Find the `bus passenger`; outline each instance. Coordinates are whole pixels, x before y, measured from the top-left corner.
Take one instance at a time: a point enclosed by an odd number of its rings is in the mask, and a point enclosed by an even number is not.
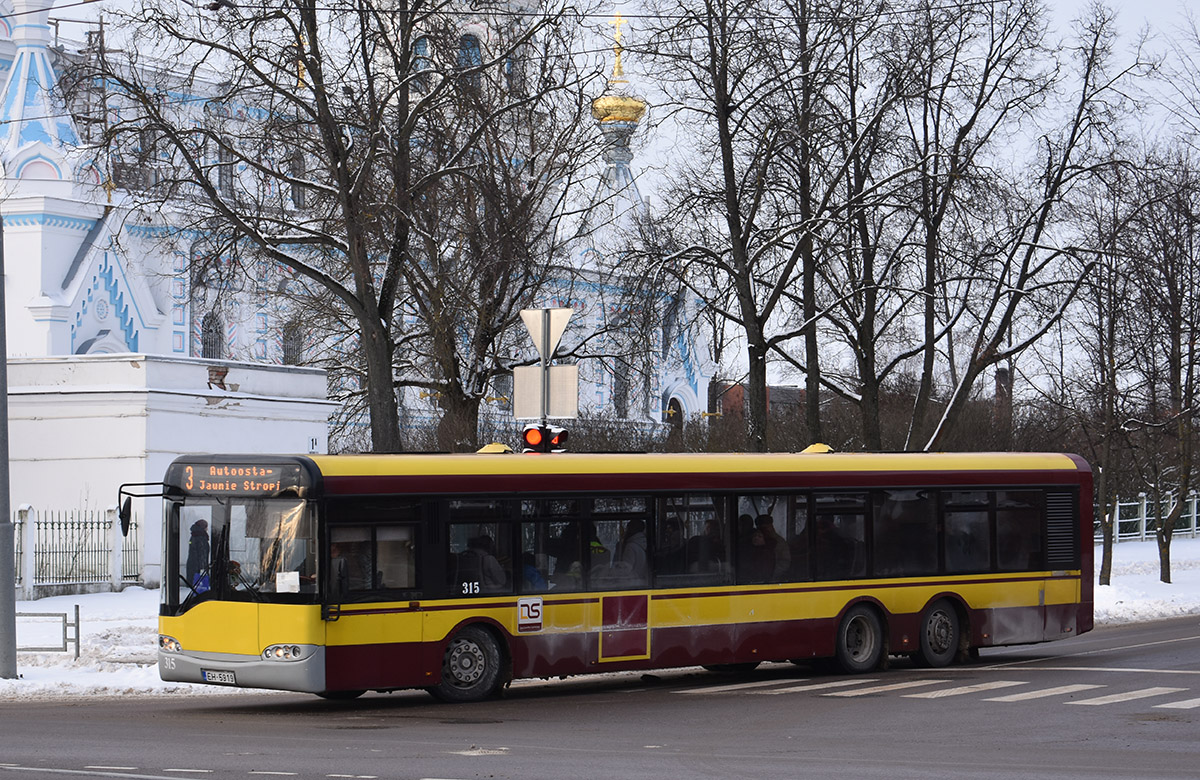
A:
[[[774,524],[774,519],[771,515],[761,514],[755,520],[756,529],[761,532],[764,538],[764,544],[771,550],[771,569],[768,578],[771,582],[779,582],[785,579],[791,564],[791,553],[788,545],[775,529]]]
[[[644,520],[634,519],[629,521],[625,527],[623,537],[619,547],[618,562],[622,575],[637,584],[645,584],[648,573],[648,562],[647,543]]]
[[[191,534],[188,544],[188,553],[186,563],[186,574],[187,584],[193,588],[197,594],[209,590],[208,574],[210,550],[210,545],[208,537],[208,524],[206,520],[200,518],[190,528]]]
[[[495,593],[505,590],[507,586],[507,575],[497,559],[495,553],[495,541],[490,535],[484,534],[469,540],[467,553],[478,556],[482,591]]]
[[[535,556],[533,552],[527,551],[522,554],[522,575],[524,592],[539,592],[549,590],[550,586],[537,565]]]
[[[683,535],[682,524],[677,517],[671,516],[666,518],[661,527],[661,534],[656,540],[656,550],[654,556],[654,572],[659,575],[672,575],[685,573],[687,564],[686,557],[686,551]]]
[[[690,573],[699,573],[720,571],[726,557],[725,544],[719,520],[710,518],[705,521],[704,533],[691,537],[688,541],[687,550],[688,569]]]
[[[748,583],[761,583],[769,581],[775,565],[775,557],[772,549],[768,547],[765,535],[755,527],[754,519],[749,514],[744,514],[739,517],[738,538],[738,581]]]

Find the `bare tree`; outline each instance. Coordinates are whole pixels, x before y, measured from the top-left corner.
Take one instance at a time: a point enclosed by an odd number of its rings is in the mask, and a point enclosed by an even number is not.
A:
[[[781,18],[776,7],[753,0],[718,2],[679,0],[653,5],[663,24],[651,28],[641,49],[661,63],[658,73],[673,100],[664,114],[689,130],[689,159],[674,175],[662,224],[676,250],[664,260],[680,269],[681,278],[714,311],[738,328],[746,350],[748,446],[755,450],[766,449],[767,365],[772,352],[788,353],[779,346],[805,334],[808,360],[792,360],[808,373],[810,409],[817,410],[816,293],[818,240],[832,218],[844,211],[843,181],[850,162],[841,125],[848,121],[867,139],[882,115],[875,102],[867,116],[851,117],[833,86],[837,74],[862,55],[878,25],[878,5],[801,0],[788,6]],[[812,435],[819,436],[819,414],[812,414]]]
[[[1162,507],[1170,499],[1170,510],[1159,516],[1156,531],[1162,582],[1171,582],[1170,542],[1195,480],[1196,423],[1200,412],[1200,351],[1197,344],[1200,331],[1200,167],[1189,150],[1172,147],[1147,166],[1141,202],[1143,206],[1125,234],[1134,284],[1134,303],[1127,317],[1136,348],[1134,372],[1139,381],[1132,389],[1139,406],[1138,414],[1124,421],[1125,427],[1134,431],[1139,444],[1138,465]]]
[[[364,400],[374,451],[393,451],[402,448],[395,387],[407,355],[397,349],[403,313],[457,316],[458,309],[421,308],[413,281],[421,272],[438,273],[430,264],[430,239],[458,240],[472,229],[460,221],[453,236],[431,236],[423,211],[443,193],[498,172],[495,139],[523,123],[547,95],[580,87],[569,56],[541,62],[538,42],[558,42],[563,10],[507,15],[502,7],[477,11],[478,24],[507,30],[486,49],[470,31],[456,35],[452,55],[444,32],[464,26],[460,6],[439,2],[378,3],[373,0],[290,0],[278,6],[243,6],[220,1],[204,12],[185,5],[146,4],[110,17],[126,39],[100,52],[83,81],[101,80],[112,88],[105,145],[115,160],[149,134],[156,140],[160,170],[148,199],[171,209],[178,235],[192,237],[193,278],[216,278],[218,288],[259,260],[282,265],[308,297],[326,297],[325,323],[335,322],[348,339],[338,346],[348,378],[338,386]],[[561,172],[561,148],[503,174],[524,182]],[[518,61],[524,73],[544,66],[548,79],[527,79],[518,90],[504,75]],[[427,364],[416,369],[449,389],[457,387],[453,372]],[[495,234],[506,232],[509,215],[491,211]],[[532,257],[505,257],[504,275]],[[446,331],[451,322],[430,322],[428,332]],[[471,379],[462,395],[475,394],[476,380]],[[516,150],[520,138],[505,140]]]

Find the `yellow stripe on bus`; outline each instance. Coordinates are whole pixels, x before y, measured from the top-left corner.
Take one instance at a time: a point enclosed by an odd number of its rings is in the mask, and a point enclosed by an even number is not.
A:
[[[969,608],[1003,608],[1078,603],[1081,574],[1077,571],[1053,579],[1046,573],[1011,575],[981,575],[977,578],[906,585],[890,580],[875,580],[858,583],[801,583],[697,589],[693,591],[649,591],[649,629],[835,618],[849,602],[865,595],[877,600],[892,614],[914,614],[924,608],[935,595],[957,593]],[[329,623],[327,641],[331,646],[442,640],[465,620],[484,619],[495,623],[514,636],[518,636],[516,596],[477,600],[441,600],[413,609],[409,601],[344,606],[338,621]],[[604,629],[601,599],[627,593],[617,592],[543,594],[543,625],[538,635],[573,634]]]
[[[478,454],[442,455],[385,455],[309,456],[326,477],[393,475],[397,474],[451,476],[522,474],[534,475],[680,473],[872,472],[1047,471],[1077,472],[1080,468],[1072,458],[1058,453],[823,453],[806,454],[786,453],[687,454],[561,454],[512,455]]]

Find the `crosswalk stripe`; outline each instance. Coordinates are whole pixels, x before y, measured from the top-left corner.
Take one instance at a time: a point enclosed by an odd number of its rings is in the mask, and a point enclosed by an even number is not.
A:
[[[917,698],[932,699],[976,693],[991,690],[1029,684],[1027,681],[994,681],[951,688],[912,694],[904,694],[904,698]]]
[[[726,692],[768,686],[778,685],[785,682],[797,682],[797,680],[790,680],[772,679],[770,680],[762,680],[719,686],[695,688],[673,691],[673,693],[684,694],[705,694]]]
[[[891,684],[864,689],[858,689],[850,691],[842,691],[820,694],[829,697],[854,697],[905,689],[938,684],[949,682],[948,680],[917,680]]]
[[[753,695],[771,695],[797,693],[827,689],[845,687],[877,682],[877,679],[853,679],[806,685],[801,685],[763,690],[749,691]]]
[[[1068,694],[1105,687],[1104,685],[1092,684],[1074,684],[1054,687],[1032,691],[984,699],[984,701],[1015,702]]]
[[[1192,709],[1200,707],[1200,698],[1191,699],[1157,705],[1155,705],[1155,708],[1179,709]]]
[[[1184,691],[1187,688],[1159,687],[1142,689],[1095,698],[1076,701],[1066,702],[1067,704],[1096,706],[1135,700]]]

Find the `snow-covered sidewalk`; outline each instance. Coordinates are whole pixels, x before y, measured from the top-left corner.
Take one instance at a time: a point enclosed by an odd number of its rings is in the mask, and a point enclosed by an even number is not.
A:
[[[46,598],[36,602],[17,602],[17,613],[73,613],[76,604],[80,605],[81,632],[80,659],[74,660],[73,646],[70,652],[18,652],[18,680],[0,680],[0,700],[10,700],[126,694],[149,695],[227,695],[247,690],[164,682],[158,678],[156,660],[158,592],[132,587],[123,592]],[[1097,624],[1114,624],[1200,614],[1200,539],[1181,539],[1172,542],[1173,584],[1159,583],[1157,553],[1154,542],[1126,542],[1115,546],[1112,585],[1096,589],[1095,614]],[[60,622],[18,618],[17,646],[53,646],[61,640]]]

